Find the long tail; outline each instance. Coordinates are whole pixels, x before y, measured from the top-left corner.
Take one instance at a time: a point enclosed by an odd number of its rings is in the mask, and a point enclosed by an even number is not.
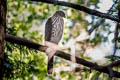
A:
[[[45,52],[47,53],[48,57],[48,67],[47,68],[48,74],[52,74],[53,70],[53,65],[54,59],[54,55],[57,50],[59,50],[59,48],[56,43],[52,43],[48,41],[45,41],[45,45],[48,46],[48,47]]]
[[[48,67],[47,68],[48,74],[52,74],[53,72],[53,68],[54,56],[50,57],[49,55],[48,57]]]

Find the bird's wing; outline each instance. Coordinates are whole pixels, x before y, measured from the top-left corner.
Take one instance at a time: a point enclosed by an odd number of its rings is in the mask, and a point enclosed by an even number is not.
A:
[[[52,25],[52,23],[51,18],[49,18],[46,23],[45,28],[45,41],[50,41],[51,37]]]
[[[56,18],[56,19],[52,21],[52,28],[51,37],[51,41],[57,44],[59,44],[57,43],[61,40],[63,32],[64,21],[63,18],[59,17],[60,18]]]

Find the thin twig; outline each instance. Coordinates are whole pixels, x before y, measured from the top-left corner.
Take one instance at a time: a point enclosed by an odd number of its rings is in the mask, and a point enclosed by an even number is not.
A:
[[[116,0],[109,10],[108,9],[108,13],[109,15],[112,11],[113,7],[117,4],[118,0]]]
[[[98,20],[95,25],[94,24],[90,30],[88,30],[89,35],[90,34],[97,28],[106,20],[102,18],[103,19]]]

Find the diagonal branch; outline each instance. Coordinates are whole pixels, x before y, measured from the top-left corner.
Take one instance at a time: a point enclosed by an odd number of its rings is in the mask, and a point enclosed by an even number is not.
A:
[[[112,67],[117,66],[115,67],[120,66],[120,60],[119,60],[117,61],[116,61],[112,63],[105,66],[103,67],[108,67],[108,66]]]
[[[47,48],[47,47],[36,43],[29,40],[23,39],[22,38],[7,34],[6,33],[6,38],[5,38],[7,42],[10,42],[14,44],[14,43],[17,44],[26,46],[26,47],[35,49],[40,51],[45,52],[45,51]],[[76,61],[76,63],[81,64],[87,67],[91,68],[100,72],[104,72],[105,73],[110,74],[108,68],[110,67],[108,66],[100,66],[94,63],[90,62],[78,57],[75,57]],[[71,55],[67,53],[60,51],[58,51],[54,54],[57,56],[65,59],[71,61]],[[119,72],[112,70],[112,71],[114,75],[114,77],[116,77],[120,78],[119,74],[120,76],[120,72]]]
[[[105,22],[105,19],[102,18],[100,19],[96,22],[96,25],[95,23],[89,31],[88,29],[89,34],[90,34],[103,23]]]
[[[110,14],[114,11],[112,11],[113,7],[115,7],[115,6],[118,2],[120,0],[116,0],[115,2],[114,0],[114,3],[108,11],[109,15]]]
[[[93,25],[93,26],[89,31],[88,29],[89,34],[90,34],[103,23],[106,21],[104,20],[106,19],[102,18],[101,19],[97,21],[95,25]],[[112,10],[114,6],[115,6],[118,1],[119,0],[116,0],[109,10],[108,10],[107,14],[110,15],[113,11]]]
[[[58,5],[63,6],[70,7],[71,8],[85,12],[91,15],[97,16],[103,18],[109,19],[115,21],[120,22],[120,21],[117,17],[116,19],[115,16],[111,16],[105,13],[100,12],[96,10],[90,9],[86,7],[76,4],[75,4],[68,2],[63,1],[49,0],[30,0],[33,1],[44,2],[45,3]]]

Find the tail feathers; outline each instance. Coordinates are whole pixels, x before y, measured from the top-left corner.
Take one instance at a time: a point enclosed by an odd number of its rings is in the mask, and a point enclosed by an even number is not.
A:
[[[52,74],[53,72],[53,64],[54,56],[50,57],[48,55],[48,67],[47,68],[48,74]]]
[[[48,56],[48,69],[47,67],[48,74],[52,74],[53,70],[53,65],[54,59],[54,55],[57,50],[59,50],[59,48],[57,44],[47,41],[45,41],[45,45],[48,46],[48,47],[45,52],[46,52],[46,53]]]

